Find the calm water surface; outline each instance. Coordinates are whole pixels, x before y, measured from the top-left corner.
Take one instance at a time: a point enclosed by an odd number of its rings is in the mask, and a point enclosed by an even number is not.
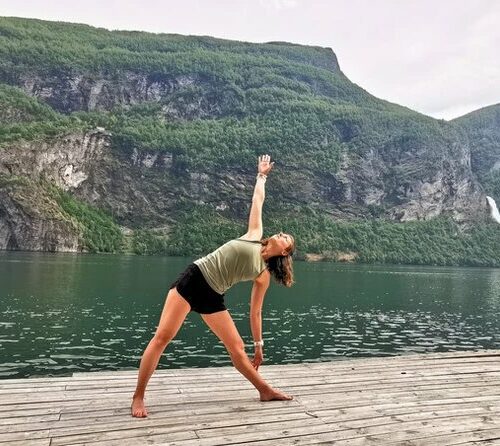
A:
[[[399,355],[414,352],[432,352],[500,348],[500,269],[474,268],[354,265],[295,262],[296,285],[288,290],[273,283],[268,291],[263,310],[263,324],[265,364],[290,363],[334,360],[355,356]],[[70,374],[77,371],[135,369],[145,348],[156,328],[168,286],[194,258],[11,252],[0,252],[0,378]],[[167,348],[160,362],[160,368],[200,367],[232,365],[226,350],[197,313],[190,313],[177,336]],[[250,357],[253,350],[248,314],[251,282],[237,284],[226,295],[226,304],[247,346]]]

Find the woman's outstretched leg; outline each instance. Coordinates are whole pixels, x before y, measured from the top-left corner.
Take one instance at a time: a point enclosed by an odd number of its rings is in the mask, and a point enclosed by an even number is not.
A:
[[[231,316],[227,310],[209,314],[201,314],[203,319],[218,338],[222,341],[226,348],[236,369],[250,381],[256,388],[259,392],[261,401],[280,400],[290,400],[294,398],[285,394],[271,387],[260,375],[254,368],[245,351],[244,344]]]
[[[149,343],[142,356],[138,376],[137,386],[134,394],[131,408],[132,416],[137,417],[147,417],[147,412],[144,403],[144,396],[147,384],[151,376],[157,367],[160,357],[170,341],[175,337],[191,308],[188,302],[179,294],[174,287],[168,292],[158,327],[154,336]]]

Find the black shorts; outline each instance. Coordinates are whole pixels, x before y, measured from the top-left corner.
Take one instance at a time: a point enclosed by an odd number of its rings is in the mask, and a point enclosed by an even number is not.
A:
[[[191,310],[203,314],[209,314],[226,310],[224,302],[224,294],[221,295],[212,289],[205,279],[197,264],[191,263],[179,276],[171,285],[169,289],[176,288],[178,292],[191,306]]]

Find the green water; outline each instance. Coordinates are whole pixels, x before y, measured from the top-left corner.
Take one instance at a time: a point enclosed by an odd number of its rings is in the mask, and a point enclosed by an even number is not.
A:
[[[334,360],[354,356],[400,355],[415,352],[432,352],[500,348],[500,269],[470,268],[354,265],[295,262],[296,285],[291,290],[273,284],[268,291],[263,310],[263,333],[265,341],[264,364],[291,363]],[[168,286],[193,258],[8,252],[0,252],[0,378],[69,374],[79,371],[134,369],[156,328]],[[177,336],[167,348],[160,362],[160,368],[203,367],[231,364],[226,350],[197,313],[190,313]],[[251,354],[253,350],[248,314],[251,282],[237,284],[226,293],[226,304]]]

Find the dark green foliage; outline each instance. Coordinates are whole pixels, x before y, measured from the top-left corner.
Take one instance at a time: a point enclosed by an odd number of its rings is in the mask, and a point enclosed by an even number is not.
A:
[[[57,118],[58,114],[49,106],[35,99],[28,96],[20,89],[6,85],[0,84],[0,122],[5,123],[11,123],[27,121],[34,121],[53,120]]]
[[[81,237],[83,245],[90,253],[107,252],[114,253],[123,251],[123,236],[119,227],[107,213],[102,210],[93,207],[77,199],[67,192],[51,185],[47,187],[65,214],[75,222],[81,231]]]
[[[4,174],[0,174],[0,189],[11,186],[21,185],[23,186],[27,186],[29,185],[29,181],[26,177],[13,175]]]
[[[481,178],[481,183],[487,195],[491,196],[496,201],[497,205],[500,205],[500,170],[495,170],[488,173]]]
[[[305,253],[314,253],[323,254],[326,258],[335,259],[337,253],[348,252],[358,253],[357,261],[365,263],[391,263],[445,265],[500,266],[500,233],[497,222],[478,223],[469,231],[463,232],[455,222],[446,218],[435,218],[430,220],[399,223],[382,220],[351,222],[336,222],[326,215],[322,215],[310,209],[305,209],[295,218],[287,218],[286,223],[276,219],[267,224],[267,234],[282,230],[295,235],[299,257],[303,257]]]
[[[81,25],[12,18],[0,18],[0,77],[13,80],[18,73],[42,69],[46,72],[80,70],[90,72],[118,73],[122,70],[174,75],[196,73],[215,81],[245,82],[257,76],[261,67],[272,71],[274,67],[284,74],[287,70],[291,76],[298,77],[297,67],[302,67],[301,77],[318,77],[317,72],[324,72],[324,77],[334,71],[340,74],[333,52],[325,48],[300,46],[286,43],[252,44],[205,37],[196,37],[138,32],[109,31]],[[351,83],[343,81],[343,90]],[[291,71],[287,66],[296,67]]]
[[[131,251],[135,254],[142,255],[156,255],[167,254],[169,251],[169,246],[167,238],[150,230],[142,229],[138,229],[133,232]]]
[[[41,140],[69,132],[89,126],[76,116],[65,116],[58,113],[47,105],[35,99],[28,96],[21,90],[15,87],[0,84],[0,146],[5,145],[20,140]]]
[[[464,232],[450,219],[442,218],[404,223],[397,223],[381,220],[354,222],[335,222],[329,216],[320,214],[306,207],[295,213],[299,217],[287,217],[286,222],[279,218],[266,218],[264,238],[282,230],[295,236],[297,248],[296,258],[303,259],[306,253],[322,254],[326,259],[336,260],[338,253],[352,252],[357,254],[356,261],[364,263],[379,263],[468,266],[500,266],[500,233],[497,222],[486,222],[475,225],[470,231]],[[199,207],[187,210],[168,238],[156,235],[150,231],[138,231],[136,253],[175,255],[193,255],[200,256],[210,252],[230,239],[239,237],[246,232],[246,222],[238,222],[217,214],[207,207]]]
[[[494,166],[500,158],[500,104],[496,104],[473,112],[454,120],[453,123],[464,130],[470,142],[471,152],[471,167],[484,188],[487,195],[492,196],[497,202],[500,202],[500,170],[497,165],[495,170]]]
[[[188,206],[182,213],[182,215],[178,223],[170,234],[166,253],[170,255],[200,255],[205,254],[215,249],[221,244],[233,238],[237,238],[245,233],[246,229],[244,225],[229,218],[216,213],[213,209],[207,206],[200,206],[192,207]]]

